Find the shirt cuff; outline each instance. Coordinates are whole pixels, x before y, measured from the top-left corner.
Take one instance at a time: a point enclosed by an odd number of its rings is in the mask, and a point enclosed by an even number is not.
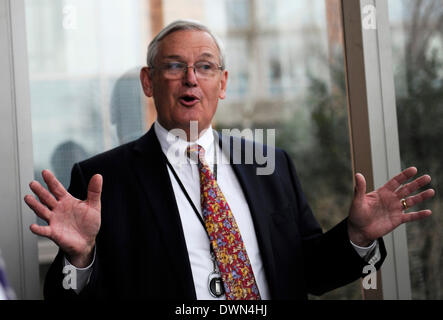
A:
[[[360,256],[362,258],[368,263],[373,265],[377,263],[380,260],[381,256],[378,243],[378,240],[373,241],[373,242],[370,246],[366,247],[362,247],[355,244],[350,240],[350,242],[356,251]]]
[[[86,267],[84,268],[78,268],[71,264],[66,257],[65,255],[64,258],[64,267],[68,266],[72,267],[76,274],[76,278],[77,282],[75,288],[71,287],[74,291],[75,293],[79,294],[89,282],[92,272],[93,268],[92,268],[95,261],[96,251],[96,247],[94,247],[94,251],[93,258],[92,262]]]

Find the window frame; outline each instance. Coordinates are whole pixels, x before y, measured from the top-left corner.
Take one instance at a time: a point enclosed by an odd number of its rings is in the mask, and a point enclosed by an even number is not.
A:
[[[345,57],[348,109],[353,173],[361,172],[366,178],[368,192],[382,186],[392,177],[401,172],[394,78],[392,67],[392,55],[388,3],[384,0],[342,0],[342,6],[345,43]],[[383,237],[387,252],[387,257],[378,274],[378,284],[377,289],[363,290],[363,299],[411,299],[411,287],[409,271],[409,262],[406,232],[406,226],[403,224],[389,234]],[[373,6],[376,10],[376,29],[367,29],[363,28],[364,10],[365,6]]]
[[[27,49],[25,25],[25,14],[24,1],[8,0],[0,0],[0,62],[1,66],[0,81],[0,126],[2,130],[0,137],[0,143],[3,153],[1,160],[0,173],[2,177],[0,181],[0,191],[2,210],[0,217],[0,242],[9,282],[18,299],[38,299],[40,295],[39,270],[37,244],[37,237],[29,231],[29,226],[35,222],[35,215],[22,200],[29,191],[28,183],[33,180],[33,163],[31,117]]]

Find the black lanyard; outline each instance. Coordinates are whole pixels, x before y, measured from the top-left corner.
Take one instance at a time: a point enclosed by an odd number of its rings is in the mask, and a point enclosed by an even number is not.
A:
[[[168,166],[173,174],[183,193],[187,199],[193,209],[193,210],[201,223],[208,237],[208,239],[210,239],[209,235],[202,217],[199,213],[192,200],[186,190],[184,186],[173,167],[169,161],[166,155],[163,153],[165,159]],[[216,146],[214,143],[214,177],[216,181],[217,179],[217,168],[216,157],[217,155],[216,150]],[[210,246],[211,254],[214,252],[212,246],[211,242],[210,241]]]
[[[217,258],[214,250],[212,244],[211,240],[202,217],[199,213],[193,202],[180,179],[169,161],[165,154],[163,153],[167,164],[169,168],[173,174],[183,193],[193,209],[194,212],[201,223],[206,234],[208,236],[210,253],[213,264],[213,272],[210,273],[208,277],[208,288],[211,295],[216,298],[220,298],[225,292],[222,277],[220,272],[217,267]],[[214,177],[217,181],[217,164],[216,154],[217,147],[214,143]]]

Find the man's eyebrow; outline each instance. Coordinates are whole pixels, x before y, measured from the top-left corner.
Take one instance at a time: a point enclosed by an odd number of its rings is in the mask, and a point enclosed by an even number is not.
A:
[[[214,56],[214,55],[210,53],[203,53],[198,57],[213,58]]]

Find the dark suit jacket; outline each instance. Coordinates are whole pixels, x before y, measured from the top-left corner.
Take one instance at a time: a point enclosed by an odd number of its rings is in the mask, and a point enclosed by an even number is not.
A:
[[[183,231],[173,190],[160,144],[152,127],[150,131],[139,139],[74,165],[71,178],[70,193],[81,200],[86,198],[88,182],[94,174],[99,173],[103,176],[102,207],[102,223],[96,242],[96,258],[89,284],[78,296],[71,290],[64,290],[62,284],[63,252],[59,252],[46,277],[44,293],[46,299],[77,298],[137,298],[160,299],[197,299]],[[347,233],[346,219],[328,232],[323,233],[312,213],[304,196],[292,162],[284,151],[275,149],[275,170],[272,175],[256,176],[257,164],[231,164],[243,190],[250,209],[272,299],[306,299],[309,292],[318,295],[349,283],[361,277],[365,263],[350,244]],[[236,146],[230,137],[220,137],[220,143],[223,148]],[[382,239],[379,239],[383,259],[375,267],[380,266],[386,254]],[[242,150],[249,141],[241,140]]]

